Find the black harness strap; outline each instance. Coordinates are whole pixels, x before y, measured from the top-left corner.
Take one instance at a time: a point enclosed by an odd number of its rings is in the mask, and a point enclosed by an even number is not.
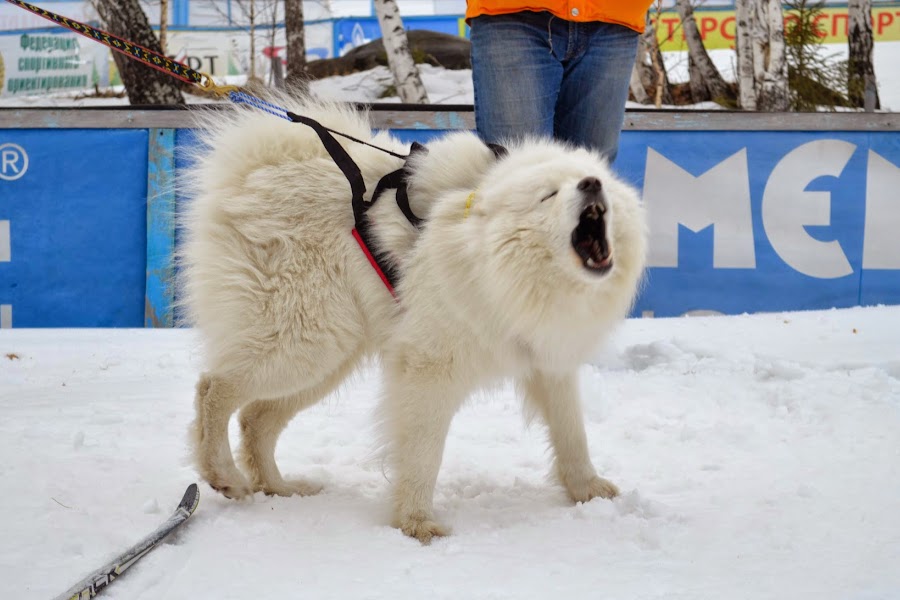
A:
[[[354,219],[353,235],[369,261],[392,295],[396,296],[394,288],[399,278],[398,273],[387,261],[384,253],[376,253],[372,251],[370,223],[365,217],[366,212],[386,189],[397,189],[396,198],[398,206],[411,224],[417,228],[421,226],[422,220],[414,214],[410,208],[407,191],[407,180],[409,173],[407,163],[402,168],[383,176],[377,185],[370,202],[366,202],[364,198],[366,187],[359,167],[326,127],[311,118],[285,111],[291,121],[305,124],[314,130],[332,159],[347,179],[351,188]],[[414,141],[409,154],[427,152],[426,147]]]
[[[287,111],[286,112],[291,121],[305,124],[314,130],[335,163],[346,177],[351,187],[353,215],[357,229],[362,222],[367,208],[364,196],[366,189],[365,183],[358,165],[354,162],[348,153],[328,130],[318,122],[310,118]]]
[[[407,184],[410,173],[408,161],[403,167],[382,177],[378,183],[368,206],[372,206],[383,192],[389,189],[396,189],[396,202],[401,211],[410,223],[417,228],[421,228],[423,220],[413,213],[409,203]],[[417,142],[413,142],[411,146],[407,160],[415,154],[422,153],[427,153],[427,148],[423,145]]]

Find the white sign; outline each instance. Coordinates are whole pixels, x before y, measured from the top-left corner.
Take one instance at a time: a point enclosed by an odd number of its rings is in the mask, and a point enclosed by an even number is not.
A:
[[[19,35],[0,35],[0,62],[3,66],[0,76],[0,96],[24,96],[71,90],[87,90],[95,85],[106,86],[109,80],[109,53],[106,47],[73,33],[26,33]]]

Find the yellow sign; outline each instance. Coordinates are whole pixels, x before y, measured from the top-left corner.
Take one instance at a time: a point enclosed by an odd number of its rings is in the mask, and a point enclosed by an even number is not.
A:
[[[733,9],[717,10],[695,10],[694,16],[706,49],[718,49],[733,48],[735,44],[735,15]],[[847,42],[849,19],[846,7],[823,8],[816,20],[819,26],[821,41],[827,44]],[[892,6],[879,6],[872,9],[872,28],[875,41],[900,41],[900,3]],[[686,45],[678,13],[674,11],[664,11],[659,14],[657,34],[662,51],[671,51],[686,50]],[[786,11],[784,19],[786,28],[790,27],[791,22],[797,21],[798,17],[795,11]],[[655,20],[657,15],[651,10],[651,17]]]

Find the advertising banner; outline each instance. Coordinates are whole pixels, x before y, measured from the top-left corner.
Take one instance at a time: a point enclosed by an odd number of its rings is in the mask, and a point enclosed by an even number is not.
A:
[[[23,96],[65,91],[92,89],[96,85],[107,86],[109,82],[108,53],[105,47],[75,34],[24,33],[16,35],[0,35],[0,81],[2,85],[1,96]]]
[[[706,50],[733,48],[735,44],[735,11],[731,8],[706,8],[698,7],[693,13]],[[848,39],[849,20],[847,6],[823,8],[816,20],[820,33],[822,44],[846,44]],[[673,10],[664,10],[657,16],[651,8],[651,16],[657,27],[657,35],[662,51],[686,51],[687,47],[678,13]],[[872,6],[872,31],[875,42],[900,40],[900,3],[883,3]],[[798,18],[796,11],[785,10],[785,27],[789,28]]]
[[[732,314],[747,312],[816,309],[878,303],[900,304],[900,177],[900,135],[894,132],[821,132],[626,131],[615,167],[640,187],[649,218],[650,248],[648,277],[635,314],[674,316],[699,311]]]
[[[711,313],[732,314],[900,303],[900,135],[896,132],[688,131],[627,131],[623,133],[615,169],[640,189],[648,215],[650,247],[647,276],[633,314],[646,318]],[[0,130],[0,327],[73,326],[143,326],[147,300],[148,130]],[[191,130],[176,131],[175,172],[184,169],[184,152],[195,143]],[[436,130],[400,130],[392,132],[403,140],[425,142],[443,132]]]
[[[22,130],[0,130],[0,303],[1,327],[141,327],[144,323],[144,297],[146,262],[146,218],[148,130]]]

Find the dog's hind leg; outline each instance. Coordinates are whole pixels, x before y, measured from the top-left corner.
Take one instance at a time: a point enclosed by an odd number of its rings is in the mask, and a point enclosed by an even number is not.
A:
[[[311,495],[320,491],[321,487],[312,483],[301,480],[285,481],[275,463],[274,453],[278,437],[296,413],[312,405],[318,400],[305,392],[290,397],[274,400],[257,400],[240,410],[239,419],[242,442],[237,455],[245,472],[249,475],[254,491],[262,491],[269,495],[289,496],[294,495]]]
[[[614,484],[598,476],[590,458],[579,398],[576,374],[554,375],[536,371],[520,382],[528,407],[538,413],[547,425],[549,436],[555,455],[555,469],[558,478],[574,501],[586,502],[595,497],[612,498],[620,493]]]
[[[251,478],[253,489],[271,495],[289,496],[294,495],[311,495],[320,491],[321,486],[302,479],[284,480],[273,457],[278,437],[296,413],[317,403],[334,390],[356,367],[360,357],[358,353],[348,359],[319,385],[283,399],[254,401],[241,410],[239,417],[242,439],[238,457],[245,471]]]
[[[197,384],[195,400],[196,417],[191,429],[193,440],[195,462],[200,475],[213,488],[230,498],[241,498],[251,493],[250,484],[237,468],[232,455],[228,435],[228,426],[231,415],[246,401],[237,387],[227,379],[213,375],[203,374]]]

